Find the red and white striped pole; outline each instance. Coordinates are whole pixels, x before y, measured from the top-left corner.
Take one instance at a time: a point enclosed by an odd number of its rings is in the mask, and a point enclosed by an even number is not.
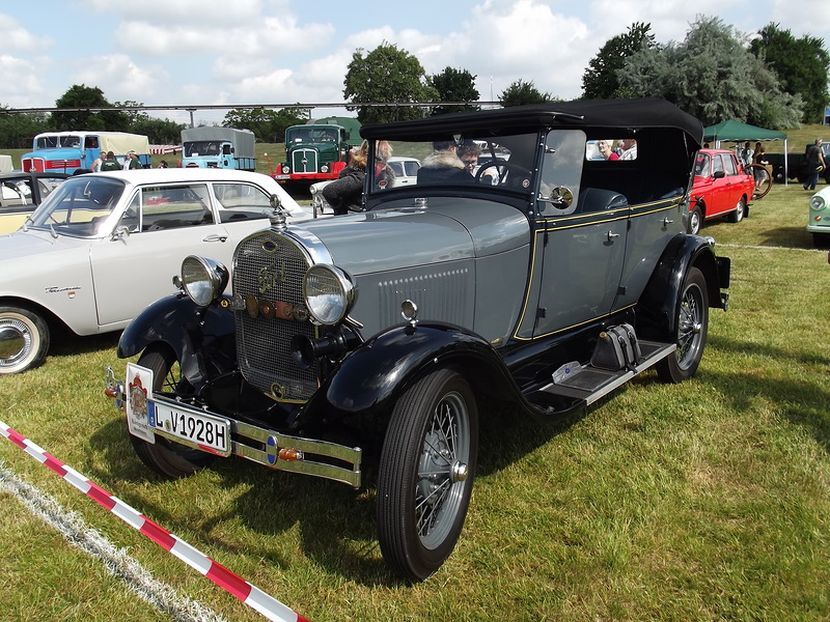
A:
[[[88,497],[157,544],[259,613],[269,620],[277,622],[308,622],[308,620],[241,577],[205,555],[102,488],[31,441],[0,421],[0,434]]]

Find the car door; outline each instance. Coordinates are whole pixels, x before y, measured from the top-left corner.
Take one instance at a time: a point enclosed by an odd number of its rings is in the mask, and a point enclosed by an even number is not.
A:
[[[217,259],[230,266],[234,246],[225,227],[219,223],[206,183],[184,183],[177,184],[139,187],[130,198],[111,238],[100,239],[93,245],[90,255],[99,325],[105,327],[126,322],[155,300],[174,292],[172,277],[180,272],[181,261],[188,255],[195,254]]]
[[[617,291],[622,271],[627,232],[628,205],[620,195],[598,188],[580,188],[585,152],[586,136],[581,130],[553,130],[547,135],[539,196],[555,199],[540,202],[534,248],[537,258],[534,262],[541,275],[532,275],[536,295],[534,337],[544,336],[607,314]],[[573,198],[569,205],[556,198],[563,196]]]
[[[722,215],[734,205],[731,202],[732,195],[731,188],[733,180],[730,180],[726,173],[725,154],[713,154],[713,174],[711,188],[711,197],[710,201],[707,205],[706,216],[708,218]]]

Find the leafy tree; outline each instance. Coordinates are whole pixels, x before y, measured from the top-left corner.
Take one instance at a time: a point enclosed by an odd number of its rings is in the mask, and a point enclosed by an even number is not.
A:
[[[13,113],[3,112],[9,108],[0,105],[0,146],[7,148],[18,148],[29,149],[32,145],[32,140],[35,135],[50,129],[48,117],[42,113]]]
[[[478,100],[481,96],[475,86],[475,76],[468,71],[446,67],[442,72],[429,77],[428,82],[435,90],[437,94],[437,100],[443,102],[458,101],[469,102],[465,105],[455,106],[436,106],[431,113],[434,116],[451,112],[478,110],[479,107],[470,103]]]
[[[253,109],[233,109],[226,113],[222,125],[226,127],[251,130],[255,135],[257,139],[263,142],[283,142],[285,129],[292,125],[303,123],[310,117],[309,109],[291,109],[287,108],[278,110],[259,108]]]
[[[650,23],[636,22],[630,25],[627,32],[613,37],[607,41],[591,61],[583,74],[582,80],[584,97],[601,99],[613,97],[619,87],[617,76],[617,71],[622,68],[627,58],[644,48],[652,48],[655,44],[655,40]]]
[[[131,119],[124,113],[120,111],[113,111],[91,112],[87,110],[68,112],[58,112],[52,113],[52,123],[57,130],[89,130],[128,131]],[[105,108],[114,106],[104,98],[103,91],[99,88],[76,84],[69,88],[55,103],[57,108]]]
[[[542,93],[536,88],[533,81],[526,82],[520,79],[510,84],[499,96],[499,100],[503,107],[515,106],[529,104],[545,103],[554,100],[548,92]]]
[[[620,87],[614,95],[624,97],[662,96],[698,118],[706,125],[730,118],[736,118],[752,124],[778,129],[797,126],[802,115],[802,102],[800,97],[783,92],[777,78],[764,62],[749,51],[732,28],[717,18],[700,17],[692,25],[683,42],[645,48],[626,59],[623,68],[616,73]]]
[[[806,36],[796,39],[789,30],[780,28],[778,24],[770,23],[760,31],[760,37],[751,42],[750,49],[753,54],[766,61],[767,65],[776,73],[782,89],[791,95],[800,95],[804,102],[803,119],[804,123],[815,123],[822,121],[824,109],[830,99],[828,92],[828,72],[830,72],[830,57],[821,38]]]
[[[142,110],[125,110],[120,112],[128,119],[128,127],[131,128],[135,126],[135,124],[141,121],[149,119],[149,115]],[[113,106],[118,107],[140,108],[144,105],[142,102],[138,102],[131,100],[127,100],[123,102],[117,101],[112,104]]]
[[[179,144],[181,141],[181,130],[187,126],[167,119],[157,119],[145,115],[133,122],[130,128],[131,132],[148,136],[149,142],[153,144]]]
[[[357,105],[346,107],[350,110],[357,109],[360,123],[384,122],[420,118],[424,115],[418,107],[406,106],[372,107],[359,105],[372,102],[424,102],[437,99],[436,89],[427,83],[424,69],[416,57],[392,44],[384,42],[372,51],[365,54],[363,49],[356,49],[348,66],[344,82],[344,97]]]

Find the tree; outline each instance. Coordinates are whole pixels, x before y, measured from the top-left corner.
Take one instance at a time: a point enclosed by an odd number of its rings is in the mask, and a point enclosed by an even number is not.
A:
[[[69,112],[58,112],[52,113],[52,123],[57,130],[92,130],[125,131],[129,130],[130,120],[126,114],[120,111],[113,111],[91,112],[87,109]],[[55,103],[57,108],[106,108],[114,106],[104,98],[103,91],[99,88],[76,84],[69,88]]]
[[[627,58],[644,48],[654,47],[655,43],[654,34],[650,31],[651,27],[650,23],[635,22],[629,26],[627,32],[613,37],[607,41],[591,61],[583,74],[582,81],[584,98],[612,98],[618,89],[617,71],[622,68]]]
[[[453,101],[474,102],[481,97],[475,86],[475,76],[468,71],[446,67],[442,72],[429,77],[428,82],[436,91],[438,101],[447,102]],[[432,112],[433,116],[447,113],[474,110],[479,110],[478,106],[469,103],[461,106],[436,106]]]
[[[0,145],[4,148],[17,148],[30,149],[32,145],[32,140],[35,135],[49,130],[49,119],[44,113],[13,113],[3,112],[9,108],[0,105]]]
[[[783,92],[776,76],[763,61],[751,53],[733,29],[717,18],[700,17],[692,25],[683,42],[645,48],[627,58],[622,69],[617,72],[619,86],[615,95],[621,97],[662,96],[698,118],[706,125],[730,118],[735,118],[752,124],[778,129],[797,126],[802,115],[802,102],[800,96]]]
[[[543,93],[536,88],[533,81],[526,82],[520,79],[510,84],[499,96],[499,100],[504,107],[541,103],[552,101],[551,95],[547,92]]]
[[[303,123],[310,117],[309,109],[291,109],[287,108],[278,110],[259,108],[253,109],[234,109],[226,113],[222,124],[226,127],[251,130],[255,135],[257,139],[263,142],[283,142],[285,129],[292,125]]]
[[[822,121],[824,109],[830,99],[828,92],[828,73],[830,69],[830,57],[821,38],[806,36],[796,39],[789,30],[781,29],[778,24],[770,23],[759,32],[760,37],[751,41],[750,51],[765,62],[776,74],[782,89],[791,95],[800,95],[804,102],[803,119],[804,123],[816,123]]]
[[[146,135],[152,144],[179,144],[181,141],[181,130],[187,126],[167,119],[156,119],[145,115],[132,123],[130,131],[137,134]]]
[[[424,69],[416,57],[392,44],[384,42],[372,51],[364,55],[364,50],[359,48],[354,52],[344,80],[344,97],[357,105],[346,107],[350,110],[357,109],[360,123],[385,122],[419,118],[423,117],[423,111],[417,107],[408,106],[370,107],[359,104],[374,102],[402,102],[409,103],[424,102],[437,99],[437,94],[434,88],[427,83]]]

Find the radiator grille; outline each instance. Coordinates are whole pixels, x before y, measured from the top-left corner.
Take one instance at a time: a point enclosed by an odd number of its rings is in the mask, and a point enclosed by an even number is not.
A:
[[[315,337],[315,328],[307,319],[303,321],[265,316],[261,313],[252,314],[247,310],[235,311],[237,354],[242,375],[248,382],[279,401],[292,402],[305,402],[318,387],[318,365],[303,370],[293,359],[291,353],[291,340],[296,335]],[[288,237],[269,231],[263,231],[244,240],[235,251],[233,277],[233,291],[247,301],[255,300],[259,305],[270,304],[271,308],[304,307],[302,284],[305,273],[310,265],[300,247]]]
[[[316,150],[312,149],[298,149],[293,152],[292,157],[292,170],[296,173],[316,173],[318,170],[318,155]]]

